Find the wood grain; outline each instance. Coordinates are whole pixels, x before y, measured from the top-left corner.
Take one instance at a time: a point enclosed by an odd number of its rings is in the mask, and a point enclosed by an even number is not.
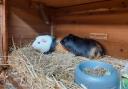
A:
[[[75,34],[82,37],[89,37],[89,34],[92,33],[107,33],[108,35],[108,36],[107,40],[100,40],[107,50],[107,54],[108,54],[115,57],[120,57],[124,58],[122,57],[127,58],[128,56],[128,52],[127,48],[128,50],[127,44],[128,46],[128,39],[127,41],[128,37],[127,35],[128,33],[128,26],[119,26],[117,25],[113,26],[109,25],[111,26],[93,25],[87,25],[73,24],[75,25],[69,24],[71,25],[67,24],[69,25],[58,25],[55,27],[54,28],[54,33],[57,37],[61,37],[61,38],[70,33]],[[120,50],[122,50],[123,48],[123,52],[120,52]]]
[[[8,12],[7,7],[7,0],[3,0],[3,10],[2,8],[3,12],[3,23],[2,21],[3,25],[2,27],[3,31],[2,29],[2,34],[3,38],[2,36],[3,40],[2,38],[3,43],[2,41],[3,45],[3,53],[4,59],[4,63],[7,63],[8,57],[7,59],[8,53],[8,35],[7,22],[7,10]]]
[[[21,1],[23,2],[19,2],[17,1],[13,3],[14,2],[10,2],[10,8],[9,12],[10,10],[9,15],[10,13],[9,20],[9,39],[12,39],[12,36],[15,40],[17,44],[21,38],[23,43],[25,41],[27,40],[31,40],[34,39],[37,35],[48,34],[50,34],[50,26],[49,24],[45,24],[44,20],[40,17],[40,12],[39,14],[38,9],[33,8],[29,7],[29,2],[28,2],[25,0]],[[11,0],[14,1],[16,0]],[[25,8],[24,6],[25,4]]]
[[[52,9],[51,12],[51,17],[52,15],[55,16],[60,16],[69,15],[73,13],[84,12],[88,12],[89,10],[104,9],[110,9],[111,12],[111,9],[117,9],[117,10],[121,8],[124,8],[122,10],[126,8],[127,8],[128,4],[128,1],[124,0],[126,1],[122,0],[104,0],[104,1],[93,3],[88,3],[80,5],[72,6],[63,7],[59,8],[50,8]],[[54,11],[55,14],[53,14]]]
[[[33,0],[31,1],[38,2],[39,2],[51,7],[63,7],[68,6],[77,5],[85,3],[91,3],[101,1],[105,1],[103,0]]]
[[[7,5],[5,4],[7,4],[6,0],[3,0],[3,2],[0,6],[0,14],[1,12],[0,17],[0,52],[1,50],[0,54],[1,58],[2,56],[4,60],[3,59],[3,63],[7,63],[8,47],[8,40],[7,37],[8,39],[7,33],[8,35],[7,28],[7,22],[6,17],[7,19],[6,15],[7,17],[7,8],[6,10]],[[3,56],[4,56],[5,57],[3,57]]]
[[[2,5],[0,5],[0,56],[2,56],[3,55],[2,50],[2,20],[3,16],[2,15]]]

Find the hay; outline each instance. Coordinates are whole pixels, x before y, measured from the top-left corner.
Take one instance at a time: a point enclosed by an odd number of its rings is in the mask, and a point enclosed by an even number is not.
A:
[[[10,56],[13,56],[9,59],[9,63],[11,64],[15,64],[13,71],[12,70],[11,75],[15,76],[15,80],[16,78],[22,86],[26,86],[30,89],[72,89],[81,89],[80,87],[75,84],[74,83],[74,71],[76,64],[77,64],[84,59],[80,57],[75,57],[75,56],[69,53],[64,54],[62,53],[55,52],[51,54],[47,55],[41,54],[38,52],[34,50],[30,47],[25,47],[17,50],[14,50]]]
[[[13,68],[9,75],[14,77],[14,78],[20,85],[29,89],[83,89],[74,83],[74,71],[76,67],[76,65],[82,61],[86,60],[90,60],[84,57],[74,56],[73,54],[69,53],[62,53],[57,51],[47,55],[42,54],[36,51],[29,46],[21,48],[16,49],[15,47],[14,51],[10,54],[9,64],[14,64]],[[128,61],[124,60],[121,60],[107,56],[100,60],[113,64],[117,69],[119,69],[120,70],[125,64]]]

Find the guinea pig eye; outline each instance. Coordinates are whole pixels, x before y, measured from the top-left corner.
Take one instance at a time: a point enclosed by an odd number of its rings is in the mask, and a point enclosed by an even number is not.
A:
[[[43,43],[46,43],[48,41],[42,40]]]
[[[40,44],[40,42],[37,43]]]

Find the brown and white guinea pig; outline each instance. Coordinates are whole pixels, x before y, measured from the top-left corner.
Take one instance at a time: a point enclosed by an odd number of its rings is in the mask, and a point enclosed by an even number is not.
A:
[[[69,34],[69,35],[63,38],[60,42],[63,46],[65,48],[70,52],[76,55],[77,56],[82,56],[93,59],[97,59],[103,56],[104,54],[105,56],[105,50],[103,46],[98,42],[95,40],[87,38],[81,38],[72,34]]]
[[[56,42],[56,38],[50,35],[40,35],[42,36],[37,36],[34,42],[32,43],[32,47],[37,50],[41,52],[42,53],[47,54],[53,52],[55,50]]]

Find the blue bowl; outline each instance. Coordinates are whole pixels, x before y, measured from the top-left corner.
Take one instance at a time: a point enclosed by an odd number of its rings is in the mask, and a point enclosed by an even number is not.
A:
[[[75,82],[80,85],[83,85],[87,87],[87,89],[120,89],[120,73],[110,64],[109,64],[102,62],[91,60],[89,61],[81,62],[77,67],[75,71]],[[85,68],[97,68],[95,67],[102,68],[103,68],[107,70],[106,74],[102,76],[94,76],[90,75],[85,72],[84,71]]]

